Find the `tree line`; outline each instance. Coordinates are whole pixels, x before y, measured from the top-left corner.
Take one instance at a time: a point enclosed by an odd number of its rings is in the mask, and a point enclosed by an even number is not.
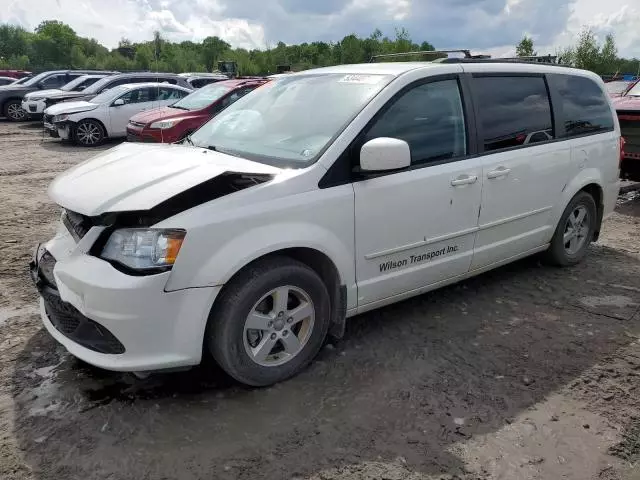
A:
[[[189,41],[173,42],[164,39],[158,31],[150,41],[135,43],[123,38],[116,49],[108,49],[95,40],[78,36],[70,26],[58,21],[51,20],[41,22],[33,33],[18,26],[0,23],[0,69],[24,69],[36,72],[54,69],[74,68],[124,71],[141,70],[176,72],[214,71],[218,61],[236,61],[241,75],[258,75],[275,73],[279,65],[290,66],[293,71],[338,64],[368,62],[373,55],[417,51],[432,51],[435,47],[427,41],[414,42],[405,28],[398,28],[392,38],[386,36],[378,29],[365,38],[351,34],[336,42],[316,42],[287,45],[281,42],[263,49],[232,48],[230,44],[215,35],[198,42]],[[594,71],[600,74],[637,73],[640,63],[637,59],[630,60],[618,57],[614,37],[609,34],[601,46],[592,30],[586,29],[581,32],[576,44],[557,52],[561,62]],[[536,54],[532,38],[525,36],[515,49],[519,57]]]
[[[591,28],[583,28],[578,35],[576,43],[555,51],[560,63],[582,69],[590,70],[600,75],[632,74],[640,75],[640,59],[627,59],[619,57],[614,35],[608,34],[601,44]],[[520,57],[537,55],[532,38],[525,35],[516,48],[516,55]]]
[[[158,31],[151,41],[134,43],[125,38],[121,39],[117,48],[110,50],[100,44],[95,40],[81,37],[68,25],[55,20],[42,22],[32,33],[20,27],[6,24],[0,25],[0,68],[26,69],[33,71],[67,68],[113,70],[121,71],[142,70],[177,72],[210,72],[216,69],[218,61],[236,61],[241,75],[254,75],[274,73],[279,65],[288,65],[293,70],[347,63],[359,63],[368,61],[374,55],[386,53],[399,53],[420,50],[434,50],[433,45],[425,41],[420,44],[414,43],[405,29],[397,29],[393,38],[384,35],[377,29],[368,38],[361,38],[355,35],[348,35],[338,42],[316,42],[288,45],[280,42],[271,48],[250,50],[233,47],[218,36],[207,37],[201,42],[184,41],[178,43],[165,40]]]

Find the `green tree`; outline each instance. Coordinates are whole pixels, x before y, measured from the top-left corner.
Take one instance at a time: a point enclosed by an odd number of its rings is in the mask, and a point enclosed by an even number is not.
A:
[[[202,45],[202,61],[207,71],[212,72],[217,66],[217,62],[221,60],[222,55],[228,51],[232,47],[228,43],[216,36],[204,38]]]
[[[534,46],[532,38],[526,35],[525,35],[516,47],[516,55],[519,57],[523,57],[534,56],[537,54],[534,50]]]

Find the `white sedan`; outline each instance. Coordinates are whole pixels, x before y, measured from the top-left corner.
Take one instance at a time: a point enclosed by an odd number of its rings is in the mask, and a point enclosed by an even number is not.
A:
[[[142,83],[121,85],[108,90],[93,98],[90,102],[84,101],[63,102],[47,108],[44,112],[44,126],[49,131],[51,136],[74,141],[83,146],[96,146],[100,144],[107,138],[126,137],[126,125],[132,116],[142,111],[167,106],[188,95],[193,90],[166,83]]]

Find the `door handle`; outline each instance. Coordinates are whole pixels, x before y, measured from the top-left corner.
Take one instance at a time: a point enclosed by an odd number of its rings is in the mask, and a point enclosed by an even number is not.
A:
[[[472,184],[476,182],[478,178],[476,175],[462,175],[451,181],[451,185],[454,186],[460,186],[470,184]]]
[[[487,178],[492,179],[503,177],[508,175],[511,171],[511,169],[503,167],[500,167],[495,170],[488,172],[487,177]]]

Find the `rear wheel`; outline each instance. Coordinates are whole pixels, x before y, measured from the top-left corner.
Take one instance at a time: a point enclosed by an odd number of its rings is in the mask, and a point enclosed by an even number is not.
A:
[[[4,111],[5,117],[9,120],[14,122],[23,121],[27,119],[28,113],[22,108],[20,100],[10,100],[5,104]]]
[[[330,301],[327,289],[319,276],[307,266],[287,257],[275,257],[260,261],[240,273],[226,288],[210,316],[206,343],[213,357],[226,372],[240,382],[253,386],[266,386],[282,381],[298,373],[309,364],[321,348],[329,327],[330,319]]]
[[[74,135],[77,143],[83,146],[90,147],[97,146],[103,143],[105,138],[104,128],[97,122],[93,120],[83,120],[78,122],[75,128]]]
[[[546,256],[553,263],[560,266],[576,265],[586,256],[589,245],[592,241],[596,227],[597,217],[597,210],[595,202],[592,196],[586,192],[579,192],[571,201],[565,210],[558,224]]]

